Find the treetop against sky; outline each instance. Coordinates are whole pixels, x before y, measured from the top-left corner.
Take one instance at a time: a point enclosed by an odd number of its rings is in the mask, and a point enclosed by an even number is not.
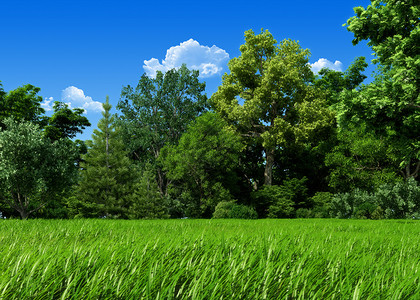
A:
[[[129,84],[135,86],[143,73],[153,77],[157,70],[164,71],[186,64],[189,69],[199,69],[201,80],[207,83],[206,92],[209,98],[221,83],[221,76],[228,71],[227,64],[229,60],[240,55],[239,46],[244,43],[244,31],[251,29],[258,34],[262,28],[269,30],[278,42],[286,38],[298,41],[302,47],[311,50],[310,64],[315,73],[323,67],[344,71],[357,56],[366,56],[369,63],[372,51],[363,43],[353,47],[352,42],[353,35],[342,26],[354,14],[353,7],[360,6],[367,7],[371,2],[366,0],[338,1],[329,0],[319,1],[267,1],[264,5],[251,1],[213,1],[209,2],[171,1],[148,2],[138,1],[74,1],[8,1],[2,4],[2,14],[0,25],[4,47],[0,48],[0,78],[6,92],[28,83],[40,87],[44,109],[52,112],[53,101],[62,101],[69,104],[71,108],[82,107],[93,126],[78,138],[89,139],[101,115],[101,103],[105,101],[106,94],[110,96],[110,102],[115,108],[120,96],[122,87]]]

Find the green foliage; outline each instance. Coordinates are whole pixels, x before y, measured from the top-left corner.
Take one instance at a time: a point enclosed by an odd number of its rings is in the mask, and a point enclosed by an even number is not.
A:
[[[45,122],[45,117],[41,117],[46,111],[41,107],[42,97],[37,95],[41,88],[28,84],[6,93],[0,85],[0,127],[4,129],[5,127],[4,120],[7,118],[12,117],[17,120],[30,121],[42,126]]]
[[[311,197],[309,201],[311,205],[311,208],[300,208],[296,210],[296,218],[329,218],[331,209],[331,202],[334,195],[328,192],[318,192],[312,197]]]
[[[164,197],[160,194],[155,176],[153,170],[150,165],[146,165],[139,182],[135,188],[132,198],[131,204],[129,208],[128,214],[129,218],[134,219],[148,219],[167,218],[169,217]]]
[[[344,94],[345,103],[339,117],[345,122],[351,121],[356,123],[360,120],[367,123],[372,131],[379,136],[385,138],[390,145],[390,150],[395,153],[395,159],[399,165],[404,178],[418,177],[420,165],[420,144],[418,140],[418,132],[420,132],[420,51],[418,46],[420,39],[420,9],[417,1],[413,0],[405,1],[389,0],[383,1],[375,0],[365,10],[362,6],[354,8],[356,15],[347,21],[347,29],[354,33],[353,45],[365,39],[374,51],[380,65],[379,69],[380,73],[374,82],[358,93],[349,93]]]
[[[239,135],[231,128],[215,113],[207,112],[195,120],[188,128],[187,132],[183,134],[177,146],[167,146],[162,149],[160,159],[169,180],[173,181],[173,187],[169,192],[177,196],[186,208],[188,217],[210,217],[216,206],[220,201],[227,201],[233,198],[228,190],[235,185],[237,180],[235,172],[239,159],[240,152],[243,148]]]
[[[327,192],[317,192],[312,198],[311,196],[311,200],[313,207],[313,213],[315,218],[325,218],[329,217],[329,213],[331,205],[331,201],[333,196],[331,193]]]
[[[397,174],[399,167],[395,162],[386,139],[378,137],[363,126],[348,125],[347,129],[340,129],[337,134],[338,143],[326,156],[325,163],[330,169],[329,179],[328,177],[329,185],[334,192],[344,192],[351,191],[357,188],[370,191],[374,191],[376,188],[384,183],[392,183],[396,181]]]
[[[326,68],[321,69],[318,73],[318,75],[314,83],[315,86],[327,92],[328,105],[333,105],[337,103],[339,93],[344,90],[352,90],[357,88],[368,77],[362,73],[368,65],[365,60],[365,57],[358,57],[349,67],[345,72],[336,71]]]
[[[274,185],[270,186],[266,185],[261,188],[252,194],[253,202],[260,218],[268,217],[271,218],[285,218],[292,217],[294,212],[294,207],[293,196],[290,191],[286,190],[283,186],[278,186]]]
[[[399,182],[395,184],[386,184],[382,185],[373,193],[357,189],[351,192],[347,193],[338,194],[333,197],[331,205],[331,210],[332,216],[340,218],[368,218],[377,219],[388,218],[397,219],[406,218],[410,219],[414,218],[416,219],[420,218],[420,187],[414,179],[411,179],[406,182]]]
[[[251,30],[245,32],[245,44],[240,47],[241,55],[229,61],[230,74],[223,75],[223,82],[211,99],[214,109],[238,128],[240,132],[247,136],[256,138],[259,144],[264,147],[266,156],[264,184],[271,185],[273,177],[274,154],[277,146],[284,146],[291,141],[305,142],[317,130],[330,125],[334,118],[332,113],[326,108],[323,94],[309,83],[313,82],[314,76],[308,64],[309,50],[303,50],[297,42],[290,40],[285,40],[276,45],[277,42],[268,31],[262,31],[257,35]]]
[[[71,139],[75,137],[77,133],[82,133],[85,128],[91,125],[87,118],[83,116],[84,110],[80,108],[70,109],[67,104],[60,102],[56,101],[53,106],[54,113],[48,120],[48,125],[44,126],[45,134],[47,137],[54,141],[63,138],[67,138]]]
[[[292,178],[293,179],[284,180],[282,186],[264,186],[260,189],[252,193],[253,203],[260,218],[268,217],[271,218],[290,218],[295,216],[295,210],[303,208],[310,208],[310,204],[308,201],[306,183],[307,180],[304,176],[302,179]]]
[[[382,186],[376,191],[375,196],[377,205],[381,207],[384,211],[384,218],[410,218],[420,219],[420,185],[414,178],[410,178],[407,182],[400,182],[394,185],[388,184]]]
[[[92,136],[93,141],[88,141],[88,150],[87,154],[83,156],[84,161],[81,164],[81,178],[78,189],[77,198],[81,203],[81,209],[76,215],[91,217],[99,217],[126,218],[134,190],[134,184],[138,178],[138,173],[131,163],[115,124],[115,118],[110,113],[111,106],[107,97],[106,103],[103,104],[104,112],[102,113],[103,117],[98,124],[99,130],[95,130]],[[80,207],[80,203],[72,201],[72,207]],[[97,208],[91,213],[93,205]],[[84,216],[83,211],[89,212]]]
[[[0,132],[0,189],[5,199],[9,206],[19,212],[22,219],[26,219],[30,215],[43,207],[60,192],[73,183],[75,179],[76,169],[74,165],[74,161],[77,154],[76,150],[71,142],[66,140],[61,140],[53,142],[45,138],[38,126],[30,122],[18,122],[10,118],[3,121],[7,129]]]
[[[217,205],[213,214],[213,219],[226,219],[230,218],[237,219],[257,219],[258,216],[256,211],[252,208],[241,204],[237,204],[233,201],[220,201]]]
[[[357,189],[351,192],[334,195],[331,204],[331,216],[339,218],[369,218],[370,215],[376,208],[373,196],[366,191]]]
[[[132,158],[143,163],[150,162],[156,169],[159,188],[162,194],[166,194],[166,180],[160,166],[155,163],[164,145],[175,145],[187,128],[188,124],[196,117],[206,110],[207,104],[207,98],[204,92],[206,83],[200,83],[198,77],[198,71],[190,71],[184,64],[181,68],[169,70],[164,74],[158,70],[155,79],[143,74],[136,88],[127,86],[122,89],[121,98],[117,107],[122,113],[119,119],[119,124],[124,142]]]

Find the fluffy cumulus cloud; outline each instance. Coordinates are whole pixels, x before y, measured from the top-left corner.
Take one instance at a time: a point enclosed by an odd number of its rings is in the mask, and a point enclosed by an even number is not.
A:
[[[201,45],[196,40],[190,39],[178,45],[172,47],[167,50],[165,59],[160,62],[155,57],[149,60],[145,60],[143,67],[148,76],[153,77],[156,75],[156,71],[166,72],[166,71],[174,68],[178,68],[185,63],[189,69],[199,70],[200,74],[200,77],[205,78],[221,73],[225,64],[226,64],[229,59],[229,54],[224,50],[214,45],[211,47]]]
[[[71,108],[83,108],[86,114],[88,112],[99,112],[103,111],[102,103],[97,101],[93,101],[91,97],[85,95],[83,90],[73,86],[70,86],[63,90],[62,89],[62,94],[61,101],[67,104]],[[41,107],[45,109],[45,111],[53,111],[54,97],[46,97],[41,103]]]
[[[62,101],[67,104],[71,108],[83,108],[85,111],[85,113],[90,112],[100,112],[103,110],[101,102],[95,101],[90,97],[85,95],[83,90],[73,86],[70,86],[62,91]]]
[[[53,97],[47,97],[49,98],[45,97],[43,102],[41,102],[41,107],[46,111],[52,111],[53,109],[53,101],[54,101]]]
[[[316,74],[317,73],[323,68],[328,68],[337,71],[342,71],[343,64],[342,63],[342,62],[336,60],[334,63],[324,58],[320,58],[318,61],[312,64],[310,64],[313,72]]]

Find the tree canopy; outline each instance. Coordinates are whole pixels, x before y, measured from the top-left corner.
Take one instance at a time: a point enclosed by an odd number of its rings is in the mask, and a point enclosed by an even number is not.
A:
[[[3,120],[7,128],[0,132],[0,189],[8,204],[20,213],[22,219],[26,219],[29,215],[43,207],[55,194],[60,192],[67,187],[72,185],[75,179],[76,169],[74,166],[74,161],[77,154],[76,150],[72,143],[64,140],[56,141],[52,143],[49,139],[45,138],[38,125],[27,121],[19,122],[11,118]]]
[[[244,135],[255,138],[263,145],[266,157],[264,179],[264,185],[272,185],[275,148],[284,145],[289,142],[302,141],[318,129],[329,125],[333,119],[333,115],[325,106],[325,96],[310,83],[315,79],[308,63],[310,51],[302,49],[297,42],[290,40],[285,40],[278,44],[269,31],[263,31],[257,35],[250,29],[245,34],[245,44],[240,47],[241,55],[229,62],[230,74],[223,75],[223,82],[211,99],[214,109],[238,128]]]

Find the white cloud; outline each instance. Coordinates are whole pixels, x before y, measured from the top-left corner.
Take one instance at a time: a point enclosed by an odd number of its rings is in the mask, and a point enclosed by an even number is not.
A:
[[[324,58],[320,58],[318,61],[312,64],[310,64],[313,72],[316,74],[317,73],[323,68],[328,68],[337,71],[341,71],[342,73],[342,69],[343,65],[342,62],[336,60],[334,63]]]
[[[43,102],[41,102],[41,107],[46,111],[52,111],[53,109],[51,102],[53,102],[53,97],[48,97],[50,98],[45,97]]]
[[[189,69],[200,70],[200,77],[204,78],[214,76],[212,75],[220,74],[229,58],[229,54],[224,50],[214,45],[211,47],[200,45],[197,41],[190,39],[177,46],[173,46],[167,50],[165,59],[160,63],[158,59],[152,58],[149,60],[145,60],[143,67],[147,75],[151,77],[156,77],[156,71],[160,71],[165,72],[171,69],[181,67],[181,65],[185,63]]]
[[[89,111],[97,112],[101,112],[103,110],[101,102],[95,101],[89,96],[85,96],[84,91],[74,86],[70,86],[62,91],[62,98],[61,96],[62,101],[66,103],[71,108],[83,108],[86,114]]]

